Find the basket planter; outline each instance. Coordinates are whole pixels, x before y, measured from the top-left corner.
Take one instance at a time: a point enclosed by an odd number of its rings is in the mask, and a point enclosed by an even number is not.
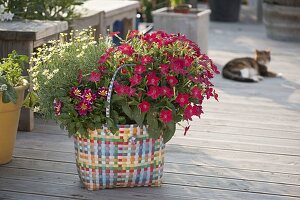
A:
[[[186,35],[186,37],[198,44],[201,48],[201,52],[207,53],[208,47],[208,36],[209,22],[210,10],[191,9],[190,13],[186,14],[180,13],[176,13],[170,8],[162,8],[152,12],[153,16],[153,22],[155,30],[160,30],[164,31],[168,33],[173,33],[175,34],[180,33]]]
[[[74,137],[76,161],[79,176],[85,188],[89,190],[95,190],[108,188],[125,187],[154,186],[161,186],[164,162],[164,144],[162,138],[156,139],[152,139],[148,137],[147,130],[145,126],[141,128],[136,125],[120,125],[118,134],[113,135],[104,125],[103,129],[99,129],[94,131],[90,131],[91,139],[85,139],[78,137]]]
[[[15,104],[11,102],[9,103],[3,103],[2,100],[2,95],[0,92],[0,165],[5,164],[11,161],[15,143],[18,126],[18,124],[20,116],[20,111],[23,103],[24,97],[24,93],[27,86],[20,86],[15,88],[18,96],[17,103]]]

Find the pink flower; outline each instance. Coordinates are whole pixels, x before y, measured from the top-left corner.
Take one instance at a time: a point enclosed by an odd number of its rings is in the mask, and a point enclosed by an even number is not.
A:
[[[144,100],[145,101],[142,101],[139,105],[139,109],[140,107],[141,112],[147,112],[150,108],[150,103],[148,103],[148,102]]]
[[[110,54],[106,53],[101,56],[100,57],[99,61],[98,62],[99,64],[103,64],[108,60],[109,56],[109,55]]]
[[[53,102],[53,105],[55,113],[56,116],[60,116],[61,115],[61,111],[63,106],[63,102],[55,98]]]
[[[193,107],[194,115],[198,116],[199,118],[200,116],[200,115],[204,113],[202,109],[202,106],[198,105],[194,105]]]
[[[146,67],[142,65],[137,65],[134,70],[135,73],[138,74],[142,74],[145,70],[146,72]]]
[[[82,96],[82,92],[76,87],[72,87],[69,93],[71,97],[80,99]]]
[[[147,78],[147,85],[152,85],[157,86],[158,85],[160,80],[157,76],[153,75],[149,75]]]
[[[121,33],[119,32],[113,32],[109,33],[109,36],[113,37],[118,35],[119,34]]]
[[[120,96],[123,95],[127,95],[129,92],[129,87],[127,86],[125,86],[121,84],[117,83],[116,85],[115,83],[115,89],[116,93]]]
[[[184,137],[186,135],[188,130],[189,130],[190,126],[186,126],[188,127],[185,127],[184,132]]]
[[[142,77],[139,75],[134,75],[134,76],[130,78],[131,86],[133,86],[137,85],[141,83]]]
[[[215,90],[213,92],[215,100],[220,101],[218,99],[218,95]]]
[[[140,60],[142,65],[145,65],[153,62],[153,57],[147,55],[140,58]]]
[[[127,95],[130,96],[136,96],[137,94],[136,93],[136,89],[131,87],[130,87],[125,91],[127,91]]]
[[[186,56],[184,57],[185,65],[186,67],[190,67],[192,64],[194,60],[192,57]]]
[[[191,91],[192,96],[197,99],[203,99],[202,92],[199,88],[200,87],[195,86]]]
[[[89,81],[93,82],[97,82],[100,81],[100,73],[96,72],[97,71],[92,71],[89,78]]]
[[[164,122],[165,124],[173,120],[172,111],[168,110],[162,110],[160,114],[160,120]]]
[[[139,31],[137,30],[131,30],[128,37],[131,38],[136,37],[134,36],[138,35]]]
[[[95,99],[96,99],[96,95],[94,94],[93,94],[92,90],[88,88],[89,89],[85,89],[82,96],[83,100],[91,104],[92,104]]]
[[[98,71],[99,69],[100,73],[106,73],[107,72],[107,68],[104,66],[98,66]]]
[[[189,103],[188,99],[189,101],[189,95],[187,94],[181,93],[180,92],[175,100],[178,104],[179,102],[180,107],[183,107]]]
[[[168,74],[169,68],[170,67],[166,64],[160,64],[160,69],[159,67],[161,74],[165,75]]]
[[[118,47],[118,50],[122,52],[124,54],[129,55],[127,56],[132,56],[134,52],[134,50],[132,46],[128,44],[122,44],[122,45]]]
[[[160,94],[160,88],[159,87],[151,86],[150,85],[150,89],[147,93],[148,96],[152,97],[152,99],[156,99],[160,96],[161,92]]]
[[[173,76],[167,76],[167,80],[170,86],[173,87],[178,83],[178,80]]]
[[[185,64],[185,60],[181,58],[174,58],[171,62],[170,66],[171,70],[175,72],[177,74],[186,74],[186,71],[184,70]]]
[[[79,70],[79,73],[77,79],[78,83],[80,84],[82,81],[83,76],[82,75],[82,70]]]
[[[90,103],[85,101],[83,101],[79,102],[78,104],[76,104],[75,108],[78,112],[80,116],[88,115],[87,114],[87,113],[92,111],[92,107]]]
[[[214,96],[213,92],[213,88],[207,88],[205,92],[206,94],[206,98],[208,99],[212,96]]]
[[[185,120],[189,120],[192,121],[192,116],[196,113],[194,112],[195,110],[194,111],[193,106],[189,104],[185,109],[184,112],[184,118]]]
[[[169,98],[173,97],[173,90],[170,88],[166,86],[162,86],[161,89],[161,91],[162,95],[163,95]]]
[[[103,97],[107,97],[108,91],[109,90],[105,87],[99,87],[97,93],[98,96]]]

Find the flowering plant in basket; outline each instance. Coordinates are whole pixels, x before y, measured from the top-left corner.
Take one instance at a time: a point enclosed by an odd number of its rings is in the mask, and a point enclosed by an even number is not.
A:
[[[153,138],[163,137],[165,142],[169,141],[174,134],[176,124],[184,120],[191,121],[193,116],[199,117],[203,114],[202,105],[203,99],[219,98],[210,80],[218,70],[207,55],[201,53],[199,47],[184,36],[159,32],[143,35],[135,31],[131,31],[118,47],[108,44],[99,52],[98,59],[88,63],[91,67],[86,68],[83,64],[67,73],[72,73],[72,79],[67,81],[59,80],[64,83],[51,89],[51,93],[47,92],[47,98],[54,102],[54,109],[49,111],[56,116],[62,127],[67,129],[72,136],[78,134],[88,137],[90,130],[100,129],[104,123],[113,133],[118,130],[116,125],[129,124],[146,125],[149,136]],[[38,83],[54,87],[56,80],[48,77]],[[39,64],[34,67],[44,70],[39,76],[46,74],[48,65]],[[66,59],[56,60],[57,67],[65,65]],[[56,56],[68,51],[64,48],[63,52],[56,52]],[[87,60],[84,54],[79,60]],[[109,108],[109,116],[106,115],[106,108]],[[89,51],[88,49],[93,47],[87,47],[82,51]],[[52,54],[50,60],[56,57]],[[55,72],[54,77],[61,72]],[[117,37],[117,32],[112,34]],[[44,90],[40,85],[39,90]],[[75,61],[71,64],[77,65]]]
[[[110,69],[120,66],[121,71],[116,76],[114,83],[114,91],[112,97],[111,108],[112,120],[115,124],[130,123],[136,123],[139,125],[148,125],[148,132],[150,137],[157,138],[162,135],[165,142],[169,141],[174,134],[176,124],[184,120],[190,121],[194,115],[199,117],[203,114],[202,105],[203,100],[213,97],[217,100],[218,96],[214,89],[210,79],[214,77],[214,73],[219,73],[216,67],[208,56],[201,53],[199,47],[193,42],[181,35],[168,34],[163,32],[157,32],[145,35],[140,34],[135,31],[131,31],[127,36],[120,46],[109,48],[100,58],[99,63],[101,69]],[[129,66],[125,64],[133,64]]]

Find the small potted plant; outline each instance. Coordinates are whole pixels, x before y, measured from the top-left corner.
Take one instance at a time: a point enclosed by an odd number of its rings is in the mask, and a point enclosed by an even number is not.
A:
[[[25,63],[28,62],[28,57],[24,55],[18,55],[16,51],[14,51],[6,57],[8,58],[4,58],[0,64],[0,164],[5,164],[11,161],[15,142],[18,125],[20,114],[20,110],[22,106],[24,98],[24,92],[27,87],[28,83],[26,79],[22,75],[23,68]]]
[[[145,35],[132,30],[122,42],[120,46],[112,46],[110,42],[103,40],[96,44],[92,43],[89,33],[80,34],[79,38],[75,38],[63,44],[56,42],[51,46],[45,47],[33,58],[31,72],[36,91],[40,100],[40,109],[46,115],[54,117],[60,124],[74,139],[77,169],[81,180],[86,188],[93,190],[118,187],[159,186],[162,179],[164,160],[164,145],[173,137],[176,127],[181,121],[191,121],[193,116],[200,117],[203,113],[202,103],[205,99],[218,98],[211,81],[215,73],[220,73],[207,55],[201,53],[197,45],[184,36],[157,32]],[[184,135],[190,128],[187,124]],[[111,34],[117,37],[116,33]]]

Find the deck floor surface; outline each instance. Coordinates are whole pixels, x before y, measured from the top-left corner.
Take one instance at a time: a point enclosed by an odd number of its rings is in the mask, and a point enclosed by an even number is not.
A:
[[[267,78],[259,83],[241,83],[225,80],[219,75],[213,80],[219,93],[219,102],[210,100],[204,104],[205,114],[202,119],[194,119],[190,131],[187,136],[183,136],[183,131],[179,126],[174,139],[167,143],[163,186],[158,188],[138,188],[105,190],[93,192],[88,191],[82,188],[77,174],[75,163],[73,142],[54,122],[45,122],[37,120],[34,132],[18,132],[13,161],[6,165],[0,167],[0,200],[13,199],[31,200],[36,199],[56,200],[61,199],[129,199],[133,200],[142,199],[191,199],[204,200],[209,199],[232,200],[275,200],[300,199],[300,61],[300,44],[274,41],[267,38],[262,24],[243,24],[211,23],[209,39],[209,56],[221,67],[228,61],[233,58],[245,56],[251,56],[256,48],[261,49],[270,48],[272,52],[271,66],[274,71],[283,73],[284,78]]]

